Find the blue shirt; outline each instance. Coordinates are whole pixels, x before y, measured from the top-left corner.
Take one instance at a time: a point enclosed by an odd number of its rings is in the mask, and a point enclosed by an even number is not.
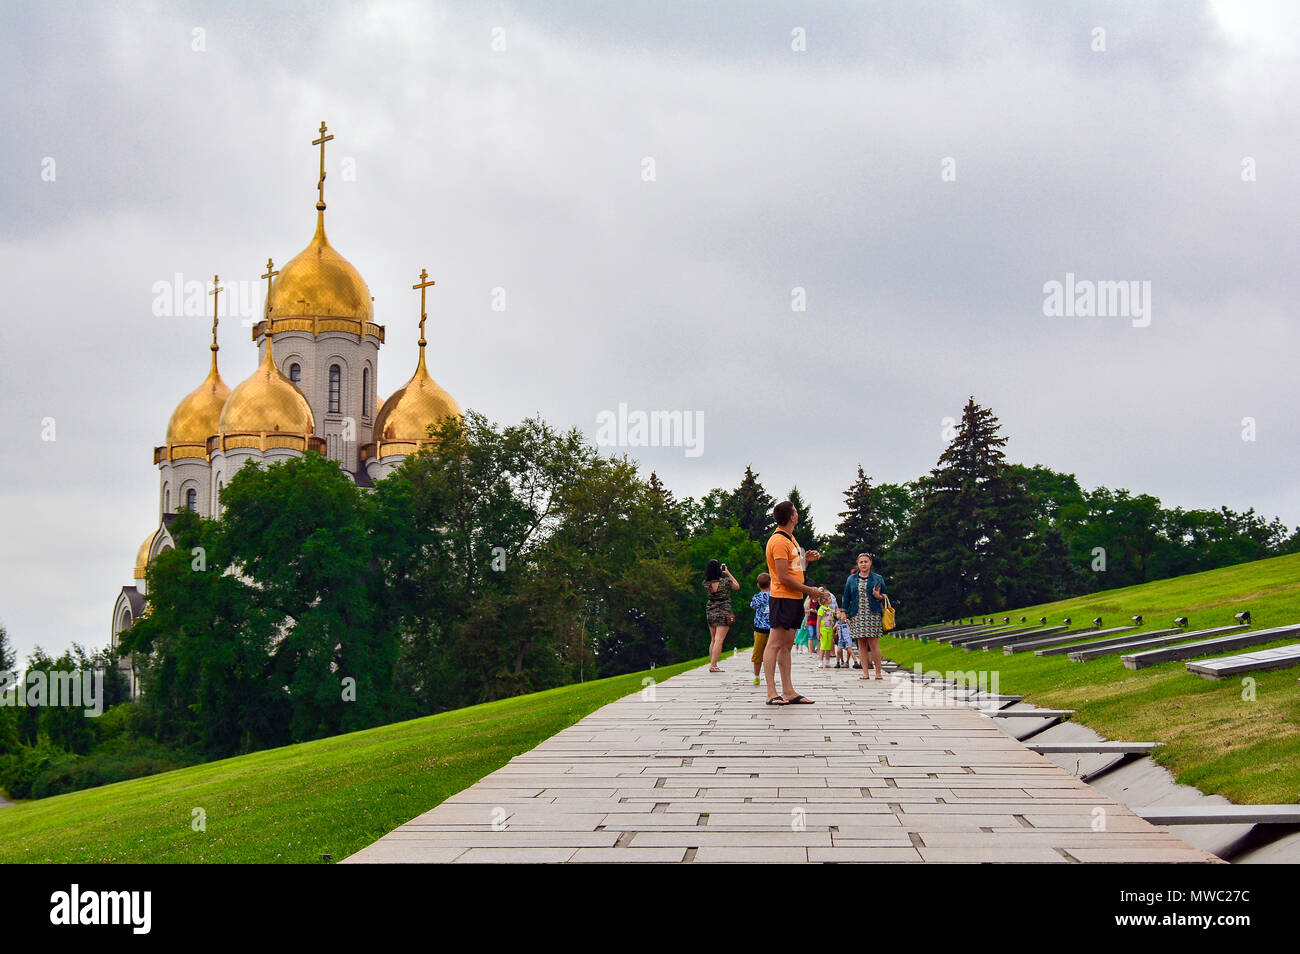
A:
[[[754,623],[754,628],[758,630],[765,630],[770,629],[769,609],[770,605],[770,593],[762,590],[751,599],[750,606],[755,610]]]

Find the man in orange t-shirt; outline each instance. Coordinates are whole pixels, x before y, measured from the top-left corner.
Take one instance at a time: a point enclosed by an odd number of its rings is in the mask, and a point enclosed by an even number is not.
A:
[[[817,550],[803,551],[792,534],[798,521],[798,512],[789,500],[776,505],[773,512],[778,527],[767,543],[765,553],[768,572],[772,580],[769,612],[771,628],[763,662],[767,688],[767,705],[808,704],[813,702],[794,691],[791,674],[791,652],[796,632],[803,620],[803,596],[808,595],[820,598],[826,589],[806,586],[803,581],[806,564],[821,558]],[[779,664],[783,693],[777,694],[775,682],[775,671]]]

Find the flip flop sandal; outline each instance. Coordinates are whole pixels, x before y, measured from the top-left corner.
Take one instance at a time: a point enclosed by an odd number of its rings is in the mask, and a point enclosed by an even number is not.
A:
[[[814,702],[801,695],[797,695],[786,702],[792,706],[794,704],[814,704]]]
[[[783,706],[789,704],[779,695],[767,700],[766,704],[770,706]]]

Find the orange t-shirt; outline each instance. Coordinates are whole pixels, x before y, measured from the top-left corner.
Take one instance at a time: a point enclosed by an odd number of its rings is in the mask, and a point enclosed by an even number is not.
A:
[[[799,582],[803,582],[805,569],[804,552],[792,536],[777,530],[770,538],[765,547],[766,566],[771,579],[770,596],[778,598],[804,598],[804,592],[783,585],[777,573],[775,560],[780,559],[787,560],[790,574]]]

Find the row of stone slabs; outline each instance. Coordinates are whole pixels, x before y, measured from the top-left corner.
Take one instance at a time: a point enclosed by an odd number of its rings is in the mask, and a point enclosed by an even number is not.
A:
[[[1066,654],[1071,661],[1080,662],[1109,655],[1120,655],[1123,666],[1134,670],[1166,662],[1210,656],[1223,651],[1268,643],[1300,632],[1300,623],[1247,632],[1248,625],[1242,624],[1188,632],[1174,629],[1159,630],[1102,639],[1084,638],[1128,631],[1134,627],[1120,627],[1104,630],[1086,628],[1062,631],[1064,627],[1020,629],[986,637],[989,628],[977,626],[939,632],[933,637],[969,651],[975,648],[987,649],[1002,646],[1004,655],[1033,650],[1037,656]],[[1253,671],[1286,668],[1300,665],[1300,643],[1226,657],[1187,664],[1187,670],[1211,680]],[[926,633],[925,629],[906,632],[910,637]],[[1044,638],[1046,632],[1056,634]]]
[[[1217,795],[1208,796],[1193,787],[1177,784],[1167,770],[1145,757],[1161,743],[1107,741],[1086,727],[1068,724],[1069,710],[1045,710],[1022,704],[1021,711],[988,709],[1022,702],[1019,696],[996,696],[922,675],[920,681],[984,710],[985,714],[999,717],[995,724],[1027,745],[1068,769],[1072,761],[1080,778],[1124,799],[1140,816],[1157,825],[1175,825],[1190,843],[1236,863],[1300,863],[1300,805],[1236,805]],[[1288,646],[1217,659],[1186,663],[1190,672],[1204,667],[1208,679],[1247,671],[1293,665],[1300,646]],[[1250,629],[1244,624],[1191,632],[1181,631],[1166,640],[1151,633],[1102,641],[1113,645],[1110,649],[1088,644],[1093,655],[1115,654],[1149,643],[1169,643]],[[981,626],[960,627],[936,638],[941,641],[968,640],[979,636]],[[1288,635],[1292,627],[1281,627],[1260,631],[1267,642]],[[1046,655],[1059,650],[1040,650],[1035,655]],[[1219,644],[1205,639],[1213,652]]]
[[[1108,741],[1087,727],[1062,721],[1071,714],[1068,710],[1037,709],[1025,703],[1020,711],[998,707],[1022,702],[1021,697],[993,695],[935,677],[908,673],[907,677],[924,684],[926,688],[979,707],[985,714],[1000,717],[994,724],[1006,732],[1100,790],[1118,798],[1140,817],[1158,826],[1177,826],[1179,835],[1190,844],[1236,863],[1300,863],[1300,804],[1237,805],[1218,795],[1206,795],[1192,786],[1179,785],[1168,771],[1147,758],[1161,743]],[[1011,724],[1004,718],[1013,715],[1024,717]],[[1037,715],[1035,724],[1026,720]]]
[[[805,657],[795,657],[797,685],[817,704],[767,707],[764,688],[753,686],[748,660],[727,661],[723,675],[698,669],[606,706],[348,859],[354,862],[592,861],[737,862],[1213,862],[1218,860],[1151,824],[1016,741],[967,705],[912,706],[896,698],[903,681],[861,681],[855,670],[818,669]]]

